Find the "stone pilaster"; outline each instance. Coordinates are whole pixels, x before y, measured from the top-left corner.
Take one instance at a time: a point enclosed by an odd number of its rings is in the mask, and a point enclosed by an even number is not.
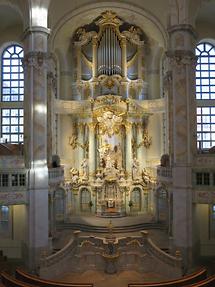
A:
[[[194,242],[193,233],[192,202],[192,183],[191,168],[196,149],[195,137],[194,137],[196,128],[195,109],[195,52],[194,54],[195,34],[191,25],[182,24],[181,25],[173,26],[169,29],[170,41],[170,49],[167,53],[170,63],[172,79],[172,92],[169,96],[172,103],[170,107],[173,111],[169,111],[171,115],[173,123],[172,128],[172,143],[173,148],[172,152],[173,174],[173,243],[176,249],[180,249],[186,266],[188,266],[192,261],[192,253]]]
[[[28,188],[29,202],[27,209],[28,211],[27,236],[26,243],[28,251],[28,255],[26,259],[29,269],[33,270],[37,269],[39,260],[42,253],[46,251],[48,247],[48,179],[47,156],[47,69],[48,65],[47,42],[47,37],[49,33],[48,29],[40,27],[35,27],[26,31],[24,40],[25,46],[25,56],[24,60],[25,72],[25,100],[24,104],[25,110],[24,122],[25,130],[25,138],[24,142],[25,146],[25,164],[29,171],[29,184]]]

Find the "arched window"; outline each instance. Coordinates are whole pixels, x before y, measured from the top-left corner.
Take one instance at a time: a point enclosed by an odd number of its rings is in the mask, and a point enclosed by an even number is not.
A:
[[[1,72],[2,70],[1,88],[1,141],[11,143],[23,143],[23,111],[24,89],[24,73],[22,64],[22,60],[24,55],[23,48],[18,45],[10,45],[4,49],[1,59]]]
[[[215,94],[215,46],[209,43],[199,43],[196,48],[196,55],[198,58],[196,69],[196,89],[197,111],[197,147],[201,150],[206,150],[210,148],[215,145],[215,108],[214,104]]]

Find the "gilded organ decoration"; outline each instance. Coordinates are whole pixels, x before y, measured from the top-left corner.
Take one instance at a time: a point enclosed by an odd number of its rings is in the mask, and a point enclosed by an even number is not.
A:
[[[142,79],[144,78],[142,73],[143,69],[143,63],[142,58],[145,36],[142,30],[138,27],[130,24],[124,21],[113,11],[105,11],[96,19],[91,23],[77,29],[73,37],[76,61],[76,70],[77,92],[81,93],[82,87],[86,88],[86,82],[90,83],[92,92],[91,94],[88,87],[87,97],[91,96],[96,97],[108,94],[121,95],[124,93],[121,87],[121,82],[132,85],[133,81],[141,80],[141,85],[144,86]],[[135,95],[138,97],[144,97],[143,92],[145,90],[138,87],[135,91]]]

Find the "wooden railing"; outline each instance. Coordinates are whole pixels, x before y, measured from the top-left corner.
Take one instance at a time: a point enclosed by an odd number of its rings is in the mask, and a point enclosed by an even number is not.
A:
[[[133,283],[128,284],[128,287],[168,287],[187,286],[215,286],[215,285],[195,285],[198,284],[208,284],[208,282],[215,282],[215,277],[213,278],[210,277],[206,279],[207,272],[205,268],[203,268],[193,273],[178,279],[174,280],[165,281],[161,282],[155,282]]]
[[[215,285],[215,275],[211,276],[206,279],[196,283],[189,285],[185,286],[188,287],[214,287]]]
[[[43,279],[28,273],[18,268],[17,268],[15,273],[16,279],[17,279],[28,284],[34,285],[35,286],[54,287],[93,287],[93,284],[91,283],[68,283],[55,281],[51,280]]]
[[[16,278],[4,272],[1,273],[1,277],[3,285],[7,287],[27,287],[31,286],[56,287],[93,287],[93,283],[69,283],[54,281],[42,279],[38,277],[25,272],[17,268],[16,273]]]
[[[29,284],[27,284],[20,281],[16,279],[10,275],[3,271],[2,273],[1,271],[1,280],[3,284],[3,286],[8,287],[33,287]]]

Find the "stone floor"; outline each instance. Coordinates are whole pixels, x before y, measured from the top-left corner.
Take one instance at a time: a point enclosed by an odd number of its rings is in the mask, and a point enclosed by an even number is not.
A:
[[[159,277],[157,275],[153,273],[147,274],[146,273],[142,274],[135,271],[123,271],[119,273],[113,274],[106,274],[103,272],[96,271],[92,270],[88,270],[80,274],[74,273],[69,273],[63,274],[60,278],[56,278],[56,280],[63,282],[89,283],[89,282],[94,284],[94,287],[127,287],[128,283],[135,282],[148,282],[165,280],[165,278]]]

